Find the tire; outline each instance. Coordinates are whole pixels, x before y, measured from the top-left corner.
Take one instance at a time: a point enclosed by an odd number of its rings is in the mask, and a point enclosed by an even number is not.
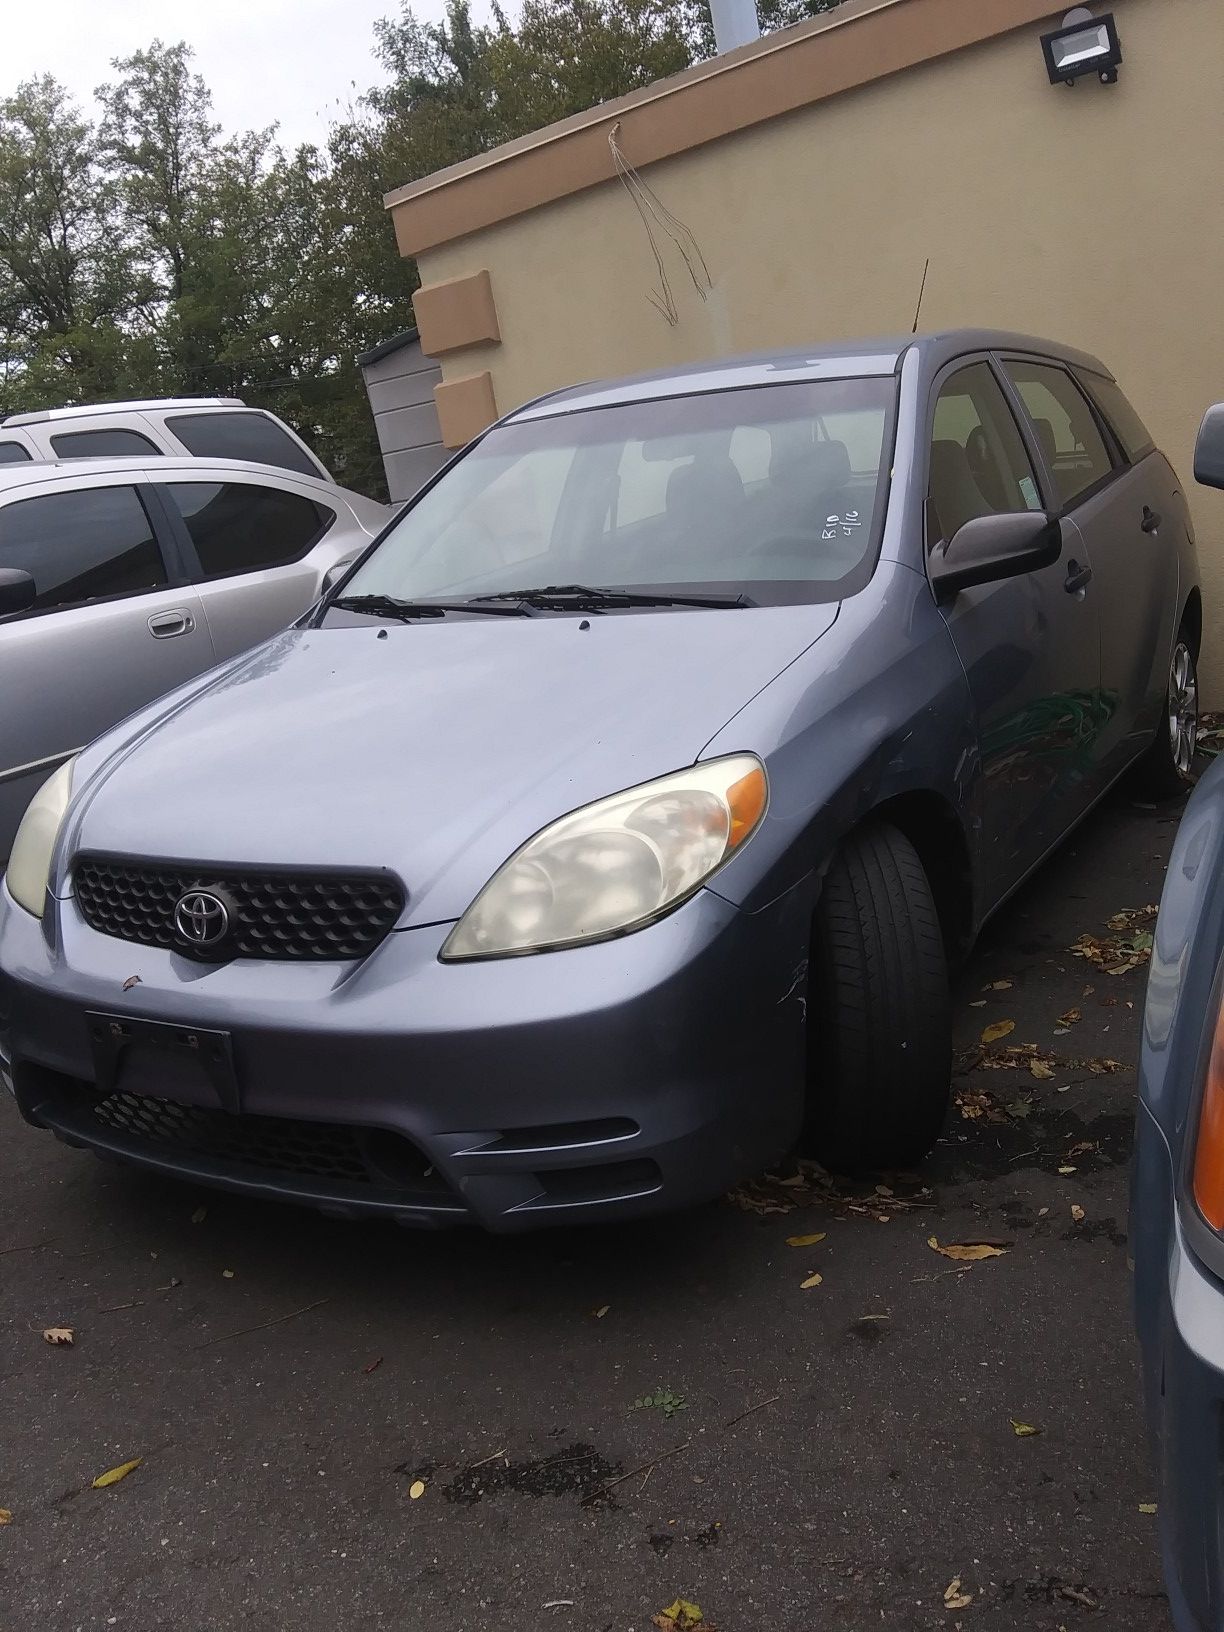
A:
[[[1173,798],[1190,790],[1194,780],[1192,770],[1198,727],[1198,688],[1196,660],[1192,644],[1183,629],[1178,632],[1172,652],[1164,707],[1156,739],[1140,763],[1139,772],[1143,789],[1156,799]]]
[[[814,924],[809,995],[806,1142],[813,1154],[831,1170],[847,1173],[912,1166],[927,1154],[941,1132],[950,1094],[951,1020],[947,960],[932,889],[915,849],[898,830],[879,821],[866,826],[846,839],[827,872]]]

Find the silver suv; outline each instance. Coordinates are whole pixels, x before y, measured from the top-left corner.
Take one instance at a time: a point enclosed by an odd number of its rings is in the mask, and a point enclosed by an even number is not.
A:
[[[250,460],[332,482],[331,474],[284,421],[263,410],[247,407],[239,398],[168,398],[67,407],[0,417],[0,465],[88,457],[146,457],[151,454],[192,455],[211,458]]]
[[[33,793],[59,763],[127,714],[286,626],[315,601],[330,569],[355,557],[392,516],[390,508],[321,479],[252,463],[166,456],[155,460],[96,459],[70,464],[28,463],[0,468],[0,829],[0,868],[7,857],[14,832]]]

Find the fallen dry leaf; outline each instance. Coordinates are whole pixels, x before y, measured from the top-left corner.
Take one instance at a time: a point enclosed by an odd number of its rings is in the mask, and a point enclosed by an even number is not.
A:
[[[987,1006],[985,998],[980,1000],[973,1001],[968,1004],[969,1007],[978,1008]]]
[[[610,1310],[610,1305],[606,1304],[597,1308],[592,1312],[595,1319],[603,1319]]]
[[[652,1617],[652,1624],[662,1632],[715,1632],[714,1628],[706,1622],[700,1606],[693,1602],[677,1598],[672,1604]]]
[[[1072,1165],[1063,1165],[1058,1168],[1058,1173],[1064,1176],[1072,1174],[1077,1171],[1076,1167]]]
[[[11,1510],[5,1509],[0,1509],[0,1526],[8,1525],[12,1520],[12,1514]]]
[[[1141,1514],[1154,1515],[1158,1510],[1158,1504],[1154,1503],[1139,1503],[1138,1510]]]
[[[1054,1070],[1048,1063],[1034,1057],[1029,1062],[1029,1069],[1032,1076],[1040,1080],[1051,1080],[1054,1075]]]
[[[989,1045],[1010,1034],[1015,1028],[1015,1022],[1009,1019],[995,1022],[985,1028],[981,1035],[981,1041],[983,1045]]]
[[[110,1469],[93,1479],[91,1488],[98,1489],[105,1488],[116,1484],[125,1478],[142,1464],[143,1458],[138,1457]]]
[[[44,1341],[53,1346],[73,1346],[75,1342],[75,1334],[74,1329],[66,1327],[48,1327],[41,1332]]]
[[[1078,1008],[1071,1008],[1058,1017],[1058,1024],[1063,1027],[1069,1027],[1082,1021],[1082,1011]]]
[[[998,991],[1010,989],[1014,983],[1008,979],[1000,979],[989,984],[985,989],[988,990]]]
[[[1070,1211],[1073,1219],[1076,1223],[1082,1222],[1086,1216],[1084,1208],[1078,1204],[1072,1204]]]
[[[418,1499],[425,1494],[426,1488],[424,1481],[417,1479],[411,1485],[409,1491],[409,1495],[412,1500]]]
[[[818,1273],[813,1273],[800,1283],[800,1289],[810,1289],[821,1284],[823,1279],[822,1275]]]
[[[975,1262],[994,1257],[1003,1255],[1007,1249],[984,1243],[952,1243],[941,1245],[935,1235],[928,1238],[928,1246],[948,1259],[959,1262]]]
[[[369,1375],[379,1368],[383,1362],[383,1357],[379,1356],[362,1368],[363,1374]]]
[[[122,985],[122,990],[127,991],[142,983],[142,978],[138,974],[134,974],[125,979]]]
[[[1050,1206],[1043,1206],[1038,1211],[1038,1217],[1044,1217],[1048,1215],[1050,1211]]]
[[[787,1237],[787,1244],[792,1247],[799,1248],[808,1247],[817,1244],[825,1239],[827,1232],[818,1232]]]
[[[973,1602],[973,1594],[962,1589],[961,1577],[956,1577],[944,1591],[944,1606],[950,1610],[958,1610],[966,1608]]]
[[[1040,1427],[1032,1425],[1013,1419],[1009,1419],[1015,1436],[1019,1438],[1032,1437],[1040,1435],[1042,1431]]]
[[[222,1277],[225,1278],[230,1279],[234,1278],[235,1272],[231,1269],[224,1269],[222,1272]]]

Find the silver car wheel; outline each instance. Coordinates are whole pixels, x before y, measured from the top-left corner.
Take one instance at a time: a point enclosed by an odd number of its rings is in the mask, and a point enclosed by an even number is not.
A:
[[[1198,722],[1197,677],[1193,655],[1184,641],[1179,640],[1172,655],[1168,692],[1168,722],[1171,756],[1179,774],[1188,778],[1197,744]]]

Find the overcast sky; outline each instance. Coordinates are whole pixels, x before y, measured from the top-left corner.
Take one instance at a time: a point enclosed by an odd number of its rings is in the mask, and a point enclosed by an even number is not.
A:
[[[3,48],[0,52],[0,95],[8,95],[23,79],[48,71],[63,82],[92,114],[92,89],[113,77],[110,60],[148,45],[157,36],[168,44],[184,38],[196,51],[195,65],[213,91],[217,119],[228,132],[280,122],[282,144],[323,140],[328,124],[358,95],[381,77],[372,55],[374,20],[400,11],[398,0],[55,0],[48,8],[25,0],[4,0]],[[442,0],[412,0],[418,17],[442,15]]]

